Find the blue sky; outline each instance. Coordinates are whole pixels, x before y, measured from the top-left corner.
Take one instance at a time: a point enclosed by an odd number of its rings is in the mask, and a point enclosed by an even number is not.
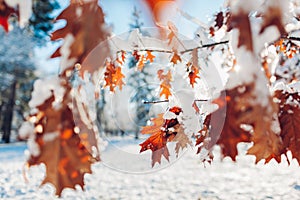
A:
[[[113,30],[115,34],[119,34],[128,31],[132,13],[134,6],[135,6],[142,11],[141,15],[141,19],[144,23],[146,27],[153,27],[154,25],[150,17],[151,15],[147,8],[144,4],[144,0],[99,0],[106,15],[106,21],[114,26]],[[202,21],[207,22],[210,17],[222,7],[224,0],[176,0],[176,4],[181,10]],[[178,26],[180,33],[184,35],[191,36],[197,28],[197,26],[182,17],[178,14],[171,14],[170,20],[174,22]],[[58,0],[63,8],[68,5],[68,1],[64,0]],[[170,12],[168,10],[167,16]]]

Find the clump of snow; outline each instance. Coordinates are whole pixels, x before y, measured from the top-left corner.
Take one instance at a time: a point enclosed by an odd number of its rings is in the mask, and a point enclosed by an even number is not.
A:
[[[300,83],[298,82],[292,82],[294,83],[287,84],[282,81],[277,81],[279,82],[276,82],[272,89],[273,92],[277,91],[281,91],[289,93],[300,93]]]
[[[174,80],[177,80],[172,83],[172,84],[174,92],[174,97],[176,102],[178,102],[178,106],[182,108],[182,114],[180,114],[180,116],[179,121],[183,124],[185,131],[185,133],[189,136],[191,136],[199,131],[201,126],[200,123],[200,119],[192,105],[193,105],[195,98],[195,93],[194,89],[190,86],[186,80],[181,77],[184,77],[186,72],[185,69],[185,65],[182,63],[176,65],[176,70],[173,74]]]
[[[64,41],[63,45],[62,45],[60,50],[61,58],[61,62],[60,67],[61,65],[61,70],[62,72],[71,66],[75,65],[76,59],[77,58],[69,58],[69,57],[71,53],[71,46],[75,40],[74,36],[72,34],[68,33],[64,39]]]
[[[60,135],[58,131],[54,132],[48,132],[43,135],[43,141],[45,142],[49,142],[53,141]]]
[[[32,93],[32,98],[29,103],[30,108],[34,108],[44,103],[47,99],[51,97],[52,94],[54,94],[55,100],[53,103],[53,107],[58,107],[62,101],[65,93],[65,88],[61,85],[61,81],[59,77],[55,76],[54,76],[43,79],[39,79],[35,81],[34,85],[34,89]]]
[[[19,129],[19,134],[20,138],[25,138],[23,139],[29,138],[29,137],[34,131],[34,127],[32,123],[28,122],[24,122]]]

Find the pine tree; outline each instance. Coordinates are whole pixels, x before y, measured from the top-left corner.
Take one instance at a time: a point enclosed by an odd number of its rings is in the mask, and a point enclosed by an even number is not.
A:
[[[16,24],[12,24],[13,30],[6,34],[2,28],[0,28],[0,40],[1,44],[0,51],[0,86],[1,84],[0,91],[0,127],[2,134],[2,141],[6,143],[10,142],[11,131],[14,125],[18,126],[17,124],[13,124],[13,118],[18,117],[18,122],[22,122],[24,113],[29,110],[28,103],[30,99],[30,95],[35,77],[34,72],[35,68],[33,58],[34,41],[32,39],[31,35],[26,28],[21,28]]]
[[[140,127],[145,125],[149,119],[150,104],[144,104],[145,101],[152,101],[156,100],[154,92],[155,88],[149,84],[149,80],[153,80],[153,76],[149,68],[149,63],[146,63],[142,71],[141,72],[136,70],[136,66],[137,62],[136,58],[132,55],[129,61],[128,67],[132,70],[128,76],[128,85],[132,87],[135,92],[130,101],[136,104],[136,119],[135,123],[137,124],[135,134],[135,138],[137,139],[140,131]],[[133,23],[130,24],[130,30],[138,29],[143,34],[142,28],[143,24],[140,20],[140,10],[139,12],[135,6],[133,11],[132,16]],[[143,33],[146,34],[148,33]]]
[[[55,17],[53,14],[53,11],[59,8],[59,3],[55,0],[33,0],[32,13],[32,17],[31,17],[29,22],[36,38],[41,39],[47,37],[49,33],[53,28],[53,21]]]

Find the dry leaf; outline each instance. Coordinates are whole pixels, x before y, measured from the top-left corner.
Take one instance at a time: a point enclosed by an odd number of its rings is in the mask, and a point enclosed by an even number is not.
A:
[[[140,132],[142,133],[140,134],[154,134],[160,131],[163,126],[165,119],[163,117],[164,114],[162,113],[157,115],[159,116],[156,118],[151,119],[151,121],[153,125],[150,126],[146,126],[142,128]]]
[[[167,100],[172,94],[171,93],[171,85],[170,83],[172,79],[171,71],[169,70],[167,74],[162,74],[165,72],[162,70],[158,70],[157,75],[158,73],[158,77],[161,82],[160,87],[161,90],[160,95],[162,98],[163,94]]]
[[[81,2],[73,1],[57,18],[56,20],[67,20],[67,25],[63,28],[58,30],[53,33],[51,39],[56,40],[64,38],[71,36],[74,38],[69,45],[70,51],[68,58],[69,62],[66,63],[67,66],[62,66],[64,70],[66,69],[73,68],[76,63],[82,63],[87,56],[97,45],[106,40],[109,34],[105,28],[104,14],[102,10],[97,1]],[[86,71],[92,73],[98,69],[100,64],[101,65],[105,63],[99,63],[99,61],[104,61],[110,54],[108,43],[104,43],[101,49],[101,53],[97,59],[91,63],[85,63],[82,70],[80,70],[81,76]],[[51,57],[53,58],[62,56],[62,47],[59,47],[53,54]],[[67,44],[64,42],[63,46]]]
[[[260,34],[264,32],[266,28],[270,27],[271,26],[276,26],[276,27],[281,35],[286,35],[287,33],[284,27],[282,20],[284,13],[282,13],[282,9],[277,5],[276,6],[272,5],[274,6],[269,6],[266,12],[264,12],[262,16],[263,20],[262,26],[260,32]]]
[[[181,58],[175,51],[172,57],[170,62],[174,64],[174,65],[178,63],[178,62],[182,62]]]
[[[292,155],[292,157],[297,159],[298,163],[300,163],[300,134],[299,130],[300,122],[300,108],[299,104],[300,100],[300,97],[298,93],[289,93],[281,90],[275,92],[275,98],[277,98],[279,103],[279,111],[278,116],[281,130],[281,134],[280,135],[282,139],[283,143],[283,152],[286,156],[287,151],[291,151]]]
[[[253,52],[253,41],[251,28],[250,21],[248,16],[249,14],[242,10],[240,10],[239,13],[235,14],[230,14],[228,20],[228,31],[229,31],[234,28],[237,28],[239,31],[238,47],[245,46],[246,49],[252,52]]]
[[[120,90],[122,90],[122,87],[124,84],[123,80],[125,76],[122,74],[122,70],[121,67],[116,67],[114,63],[112,62],[108,62],[107,60],[106,65],[106,70],[104,74],[105,84],[106,82],[105,87],[109,87],[111,92],[114,92],[116,87],[119,87]]]
[[[66,188],[70,188],[75,189],[75,185],[80,185],[82,189],[84,185],[84,173],[91,173],[91,164],[94,162],[99,160],[99,154],[93,154],[91,145],[88,144],[92,140],[96,141],[95,135],[91,136],[91,140],[84,140],[79,135],[84,134],[81,129],[79,134],[77,131],[72,111],[69,107],[71,101],[71,97],[68,97],[70,90],[66,90],[66,96],[59,109],[53,107],[52,103],[55,101],[54,94],[41,105],[36,108],[40,111],[36,115],[38,120],[35,124],[35,141],[38,145],[39,151],[39,155],[31,155],[28,161],[29,166],[38,165],[43,163],[46,167],[46,176],[42,184],[49,183],[53,184],[56,189],[56,194],[60,196],[63,189]]]

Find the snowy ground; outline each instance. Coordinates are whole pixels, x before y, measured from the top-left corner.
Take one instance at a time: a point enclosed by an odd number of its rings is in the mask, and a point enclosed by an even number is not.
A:
[[[79,191],[75,192],[68,190],[64,191],[63,195],[63,199],[166,199],[207,199],[211,200],[216,199],[300,199],[300,168],[294,163],[288,167],[286,163],[278,165],[272,163],[266,166],[259,164],[255,166],[253,158],[248,156],[239,156],[237,163],[233,163],[226,159],[221,163],[217,157],[212,164],[204,166],[198,160],[192,149],[187,151],[175,162],[173,162],[169,165],[163,164],[164,169],[158,170],[157,167],[151,171],[150,164],[150,156],[148,153],[141,155],[129,152],[138,152],[138,142],[113,140],[102,154],[103,163],[95,164],[93,168],[95,174],[86,176],[86,192]],[[39,183],[42,181],[44,168],[43,166],[32,168],[26,173],[30,183],[25,183],[22,173],[22,168],[25,160],[24,151],[27,145],[21,144],[16,144],[12,145],[0,145],[0,199],[56,199],[53,195],[54,189],[49,184],[39,188]],[[139,156],[141,163],[135,160]],[[239,149],[246,149],[243,145]],[[125,152],[124,155],[119,152]],[[133,157],[128,156],[131,153]],[[119,171],[128,171],[126,173]],[[135,174],[128,172],[136,172]]]

